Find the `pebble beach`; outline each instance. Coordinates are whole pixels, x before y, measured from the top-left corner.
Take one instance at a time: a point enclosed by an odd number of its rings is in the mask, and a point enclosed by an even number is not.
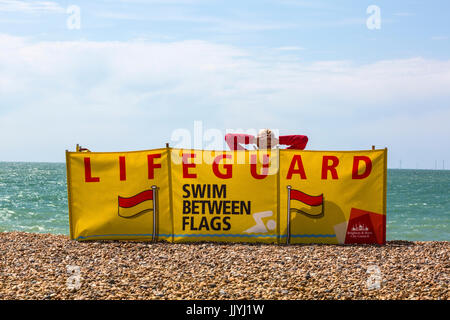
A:
[[[119,241],[76,242],[63,235],[16,232],[2,232],[0,236],[0,299],[79,299],[83,300],[104,299],[232,299],[416,299],[449,300],[450,266],[449,257],[450,241],[436,242],[389,241],[385,246],[369,245],[289,245],[196,243],[182,244]]]

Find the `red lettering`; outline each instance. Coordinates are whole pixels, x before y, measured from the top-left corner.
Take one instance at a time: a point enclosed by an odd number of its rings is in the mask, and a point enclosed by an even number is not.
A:
[[[339,159],[335,156],[323,156],[322,169],[322,175],[321,179],[327,179],[327,175],[328,171],[330,171],[332,176],[332,179],[338,179],[338,176],[336,168],[337,167],[339,163]],[[331,162],[333,163],[329,164],[329,160],[333,161]]]
[[[125,158],[124,156],[120,156],[119,159],[120,177],[120,181],[125,181],[126,179],[126,167]]]
[[[84,159],[85,177],[85,182],[99,182],[101,178],[97,177],[92,177],[91,168],[90,158],[89,157],[85,157]]]
[[[223,154],[221,155],[220,155],[215,158],[212,166],[215,176],[222,179],[227,179],[232,178],[232,165],[230,164],[224,164],[223,166],[226,172],[227,173],[221,173],[219,169],[219,163],[223,158],[231,159],[232,157],[231,155]]]
[[[263,163],[262,168],[263,166],[262,174],[258,174],[257,171],[257,155],[251,155],[251,161],[250,165],[251,169],[251,175],[256,179],[263,179],[268,176],[269,160],[269,156],[270,155],[267,154],[263,155]]]
[[[183,178],[197,178],[197,174],[195,173],[189,173],[189,168],[195,168],[197,164],[193,163],[189,163],[187,162],[190,157],[192,159],[196,157],[196,153],[186,154],[183,153],[182,156],[183,164],[182,162],[183,170]]]
[[[370,175],[372,168],[372,162],[370,158],[366,156],[354,156],[353,166],[352,173],[352,179],[362,179],[366,178]],[[359,162],[364,160],[365,164],[365,169],[363,173],[359,174],[358,172],[359,166]]]
[[[294,155],[290,164],[290,166],[287,174],[286,179],[292,179],[293,174],[299,174],[301,179],[307,179],[302,161],[301,155]],[[296,167],[297,165],[298,169],[296,169]]]
[[[161,164],[155,164],[154,161],[155,158],[161,158],[161,154],[149,154],[148,156],[147,154],[148,162],[148,179],[154,179],[154,169],[157,168],[161,168]]]

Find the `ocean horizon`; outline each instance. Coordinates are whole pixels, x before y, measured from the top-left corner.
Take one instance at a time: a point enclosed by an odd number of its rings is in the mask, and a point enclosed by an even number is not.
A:
[[[69,235],[69,226],[67,196],[66,173],[65,163],[49,162],[0,162],[0,232],[19,231],[38,233],[48,233]],[[450,241],[450,170],[416,169],[388,169],[387,178],[387,240],[430,241]]]

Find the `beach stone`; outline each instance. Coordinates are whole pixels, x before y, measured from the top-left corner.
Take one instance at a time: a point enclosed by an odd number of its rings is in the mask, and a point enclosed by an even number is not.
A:
[[[63,235],[39,234],[19,232],[2,232],[0,236],[0,252],[8,252],[0,258],[0,299],[77,299],[82,300],[105,299],[117,300],[130,299],[436,299],[449,300],[450,248],[449,242],[412,242],[398,241],[388,242],[385,246],[371,245],[292,245],[221,243],[158,243],[123,241],[76,242]],[[368,280],[371,275],[367,271],[372,264],[380,269],[380,277],[371,281],[379,281],[379,287],[368,287]],[[67,266],[79,267],[79,274],[69,273]]]

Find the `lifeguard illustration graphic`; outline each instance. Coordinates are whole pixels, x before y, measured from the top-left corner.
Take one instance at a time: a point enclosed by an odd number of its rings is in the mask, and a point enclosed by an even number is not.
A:
[[[268,220],[265,224],[262,219],[264,218],[268,218],[273,216],[273,212],[271,211],[263,211],[261,212],[253,213],[252,216],[255,221],[256,224],[252,227],[244,231],[246,233],[267,233],[276,229],[276,221],[273,219]]]

